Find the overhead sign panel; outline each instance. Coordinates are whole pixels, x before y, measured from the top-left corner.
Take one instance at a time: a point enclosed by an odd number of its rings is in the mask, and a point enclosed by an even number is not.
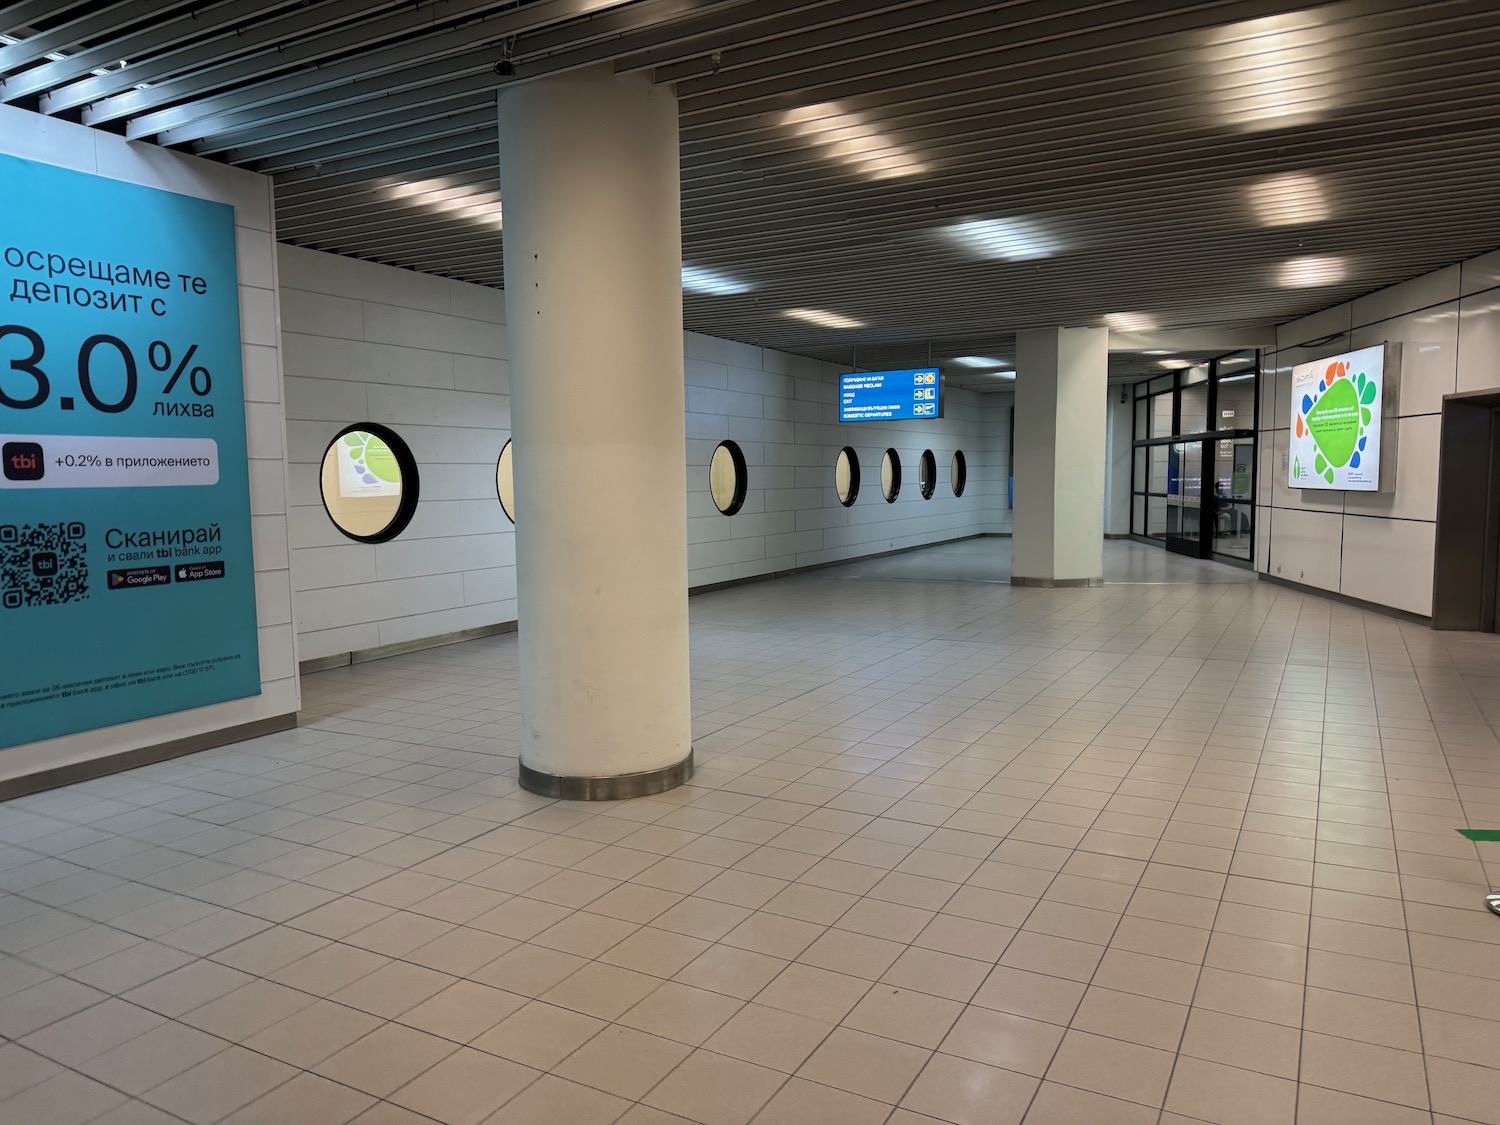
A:
[[[936,367],[882,372],[844,374],[840,376],[840,422],[884,421],[908,419],[933,419],[941,416],[942,380]]]
[[[260,693],[234,217],[227,205],[0,155],[0,347],[0,656],[0,749]]]
[[[1289,488],[1356,491],[1381,491],[1383,461],[1390,461],[1390,451],[1383,449],[1383,413],[1389,393],[1388,383],[1394,368],[1388,346],[1383,344],[1295,366],[1292,372],[1291,436],[1287,467]]]

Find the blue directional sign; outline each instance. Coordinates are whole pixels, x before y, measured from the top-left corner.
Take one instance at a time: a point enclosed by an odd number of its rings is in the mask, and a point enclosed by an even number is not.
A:
[[[941,376],[936,368],[925,368],[882,372],[844,374],[840,376],[840,422],[851,422],[938,418],[941,414]]]

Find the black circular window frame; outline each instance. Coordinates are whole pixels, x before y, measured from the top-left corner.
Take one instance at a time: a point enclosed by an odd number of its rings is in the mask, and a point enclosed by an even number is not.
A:
[[[950,466],[952,490],[955,497],[961,497],[966,487],[967,473],[966,457],[962,450],[955,450]]]
[[[514,514],[506,504],[504,496],[499,486],[499,466],[504,463],[507,452],[511,452],[513,462],[512,439],[507,439],[502,448],[496,462],[496,486],[497,498],[504,514],[514,527],[516,522]],[[514,466],[512,462],[512,482],[514,478]]]
[[[931,499],[935,492],[936,482],[936,466],[934,454],[929,448],[921,454],[919,462],[919,487],[921,496],[924,500]]]
[[[902,467],[899,453],[893,448],[889,448],[885,451],[884,458],[889,460],[891,466],[890,487],[884,498],[887,503],[894,503],[898,498],[902,483]],[[884,463],[882,469],[882,479],[884,476]]]
[[[414,515],[419,500],[420,476],[416,461],[404,439],[387,427],[372,423],[360,423],[344,427],[330,441],[319,464],[320,499],[331,522],[341,534],[358,542],[376,544],[390,541],[398,536],[406,529]],[[322,486],[322,473],[329,451],[349,434],[358,432],[368,433],[382,440],[392,452],[400,469],[402,490],[399,504],[391,521],[378,533],[366,536],[354,534],[343,528],[328,509]]]
[[[745,501],[748,487],[748,473],[747,464],[741,447],[731,439],[725,439],[718,444],[710,461],[710,495],[721,514],[731,517],[740,511]],[[717,457],[720,448],[729,452],[735,472],[735,485],[733,495],[727,507],[719,507],[717,498],[713,496],[712,481],[712,463]]]
[[[847,497],[838,498],[842,506],[849,507],[855,503],[858,495],[860,484],[860,465],[857,453],[853,447],[846,446],[840,452],[840,456],[847,458],[849,469],[849,487]],[[837,458],[835,482],[837,492]]]

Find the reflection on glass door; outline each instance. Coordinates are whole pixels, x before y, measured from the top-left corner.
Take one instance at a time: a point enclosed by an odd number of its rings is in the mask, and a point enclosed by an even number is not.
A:
[[[1197,557],[1207,557],[1206,528],[1203,488],[1204,441],[1173,442],[1169,447],[1166,544],[1169,550]]]
[[[1253,502],[1252,479],[1254,452],[1254,438],[1245,437],[1217,441],[1214,479],[1215,491],[1213,538],[1213,552],[1248,561],[1253,551]]]

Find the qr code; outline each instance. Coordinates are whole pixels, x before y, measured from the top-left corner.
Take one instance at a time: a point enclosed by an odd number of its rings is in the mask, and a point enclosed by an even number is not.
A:
[[[89,596],[85,527],[80,521],[54,524],[0,525],[0,607],[7,609],[64,604],[84,600]]]

